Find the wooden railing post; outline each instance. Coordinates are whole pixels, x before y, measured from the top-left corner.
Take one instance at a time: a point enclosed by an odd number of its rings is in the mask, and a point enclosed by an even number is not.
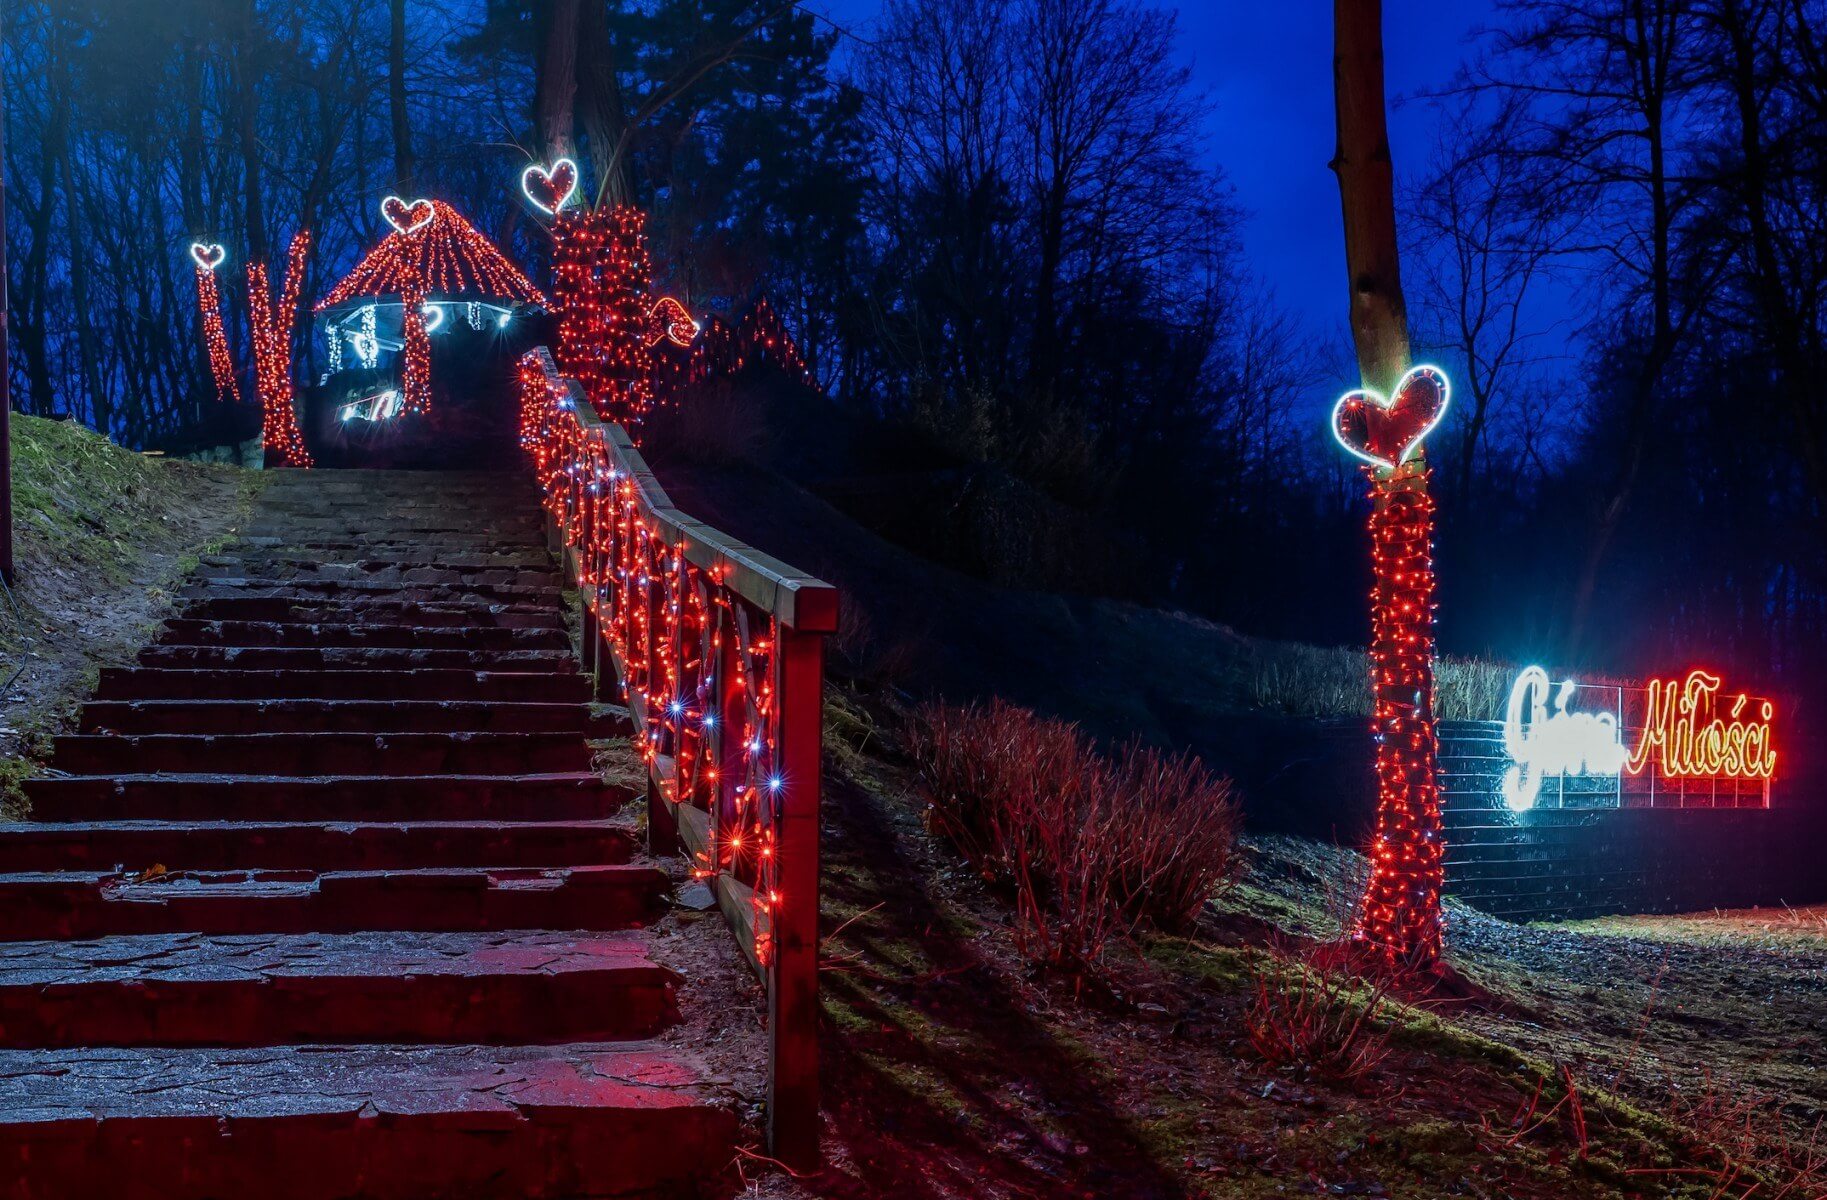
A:
[[[780,706],[778,744],[782,781],[776,842],[780,899],[770,907],[772,954],[768,969],[770,1088],[768,1111],[771,1143],[775,1156],[794,1170],[814,1170],[819,1163],[818,994],[821,763],[824,637],[782,626],[775,661],[777,702]]]

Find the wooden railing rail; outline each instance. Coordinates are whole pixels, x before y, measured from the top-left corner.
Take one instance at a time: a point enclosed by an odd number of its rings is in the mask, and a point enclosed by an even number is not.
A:
[[[532,457],[569,571],[582,593],[586,664],[629,708],[648,773],[650,847],[657,853],[683,852],[708,886],[767,991],[769,1058],[768,1132],[772,1154],[797,1170],[818,1162],[817,983],[820,773],[824,640],[837,629],[837,590],[683,513],[671,501],[624,429],[599,419],[575,381],[560,376],[548,351],[539,347],[521,359],[521,443]]]

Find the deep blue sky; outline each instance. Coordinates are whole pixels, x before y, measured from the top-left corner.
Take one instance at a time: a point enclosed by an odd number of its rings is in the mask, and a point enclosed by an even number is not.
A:
[[[1282,302],[1318,333],[1344,332],[1346,293],[1339,201],[1335,178],[1326,167],[1335,146],[1331,70],[1331,0],[1191,0],[1178,6],[1182,48],[1197,83],[1216,104],[1209,131],[1212,155],[1227,173],[1241,206],[1251,214],[1243,236],[1251,269],[1274,286]],[[1493,19],[1494,0],[1385,0],[1386,72],[1392,99],[1446,82],[1467,54],[1466,34]],[[1397,105],[1391,113],[1392,152],[1399,172],[1420,170],[1433,141],[1433,119],[1424,104]],[[810,6],[864,35],[881,8],[881,0],[809,0]]]

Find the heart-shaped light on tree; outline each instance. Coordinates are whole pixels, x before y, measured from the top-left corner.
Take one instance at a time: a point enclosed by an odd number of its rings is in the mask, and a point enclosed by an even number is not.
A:
[[[1442,946],[1441,893],[1445,876],[1434,696],[1434,574],[1431,553],[1434,508],[1421,444],[1446,414],[1451,386],[1439,368],[1418,365],[1404,374],[1389,397],[1367,388],[1346,392],[1332,409],[1332,435],[1344,449],[1367,464],[1373,506],[1369,522],[1373,563],[1371,665],[1378,802],[1376,828],[1370,850],[1371,874],[1353,936],[1392,968],[1423,968],[1437,962]]]
[[[194,242],[189,246],[189,253],[198,268],[207,271],[214,271],[225,259],[227,253],[221,244]]]
[[[401,235],[410,235],[429,225],[436,215],[436,208],[431,200],[423,199],[408,201],[394,195],[389,195],[382,201],[381,210],[384,219]]]
[[[1393,400],[1370,389],[1356,389],[1341,396],[1334,408],[1332,425],[1335,438],[1348,452],[1374,466],[1395,468],[1407,460],[1445,415],[1450,397],[1450,384],[1444,373],[1433,366],[1417,366],[1408,371],[1397,384]]]
[[[521,175],[521,187],[528,200],[542,212],[549,216],[555,216],[576,193],[579,182],[577,163],[567,158],[560,158],[549,168],[536,164],[529,165]]]

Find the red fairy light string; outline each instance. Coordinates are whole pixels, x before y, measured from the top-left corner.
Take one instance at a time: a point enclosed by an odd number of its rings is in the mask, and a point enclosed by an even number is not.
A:
[[[423,296],[414,291],[403,294],[402,326],[403,356],[400,385],[404,411],[411,413],[427,413],[431,407],[430,382],[430,345],[424,310],[425,304]]]
[[[1370,521],[1374,580],[1371,598],[1373,635],[1370,656],[1374,693],[1375,764],[1378,787],[1377,824],[1370,850],[1371,876],[1358,917],[1356,936],[1398,965],[1425,966],[1438,959],[1442,946],[1441,893],[1444,877],[1437,732],[1434,715],[1433,630],[1435,580],[1431,558],[1434,502],[1426,490],[1426,469],[1411,464],[1382,480],[1371,469],[1373,509]]]
[[[1376,829],[1369,851],[1371,874],[1353,935],[1392,966],[1425,969],[1438,959],[1442,945],[1441,893],[1444,881],[1444,847],[1440,802],[1438,735],[1434,712],[1433,637],[1435,579],[1432,561],[1434,502],[1428,492],[1428,471],[1419,453],[1421,442],[1445,415],[1451,389],[1445,374],[1432,366],[1415,366],[1402,377],[1390,398],[1364,388],[1345,393],[1333,408],[1330,430],[1343,449],[1368,463],[1372,505],[1369,525],[1373,565],[1371,666],[1378,803]]]
[[[584,427],[544,353],[535,350],[520,361],[520,440],[533,462],[550,513],[566,544],[576,548],[577,580],[583,601],[618,662],[623,694],[637,719],[637,745],[651,773],[669,780],[666,802],[701,807],[709,817],[709,846],[692,865],[698,878],[729,877],[751,887],[757,956],[765,966],[773,956],[772,915],[782,903],[776,855],[779,799],[785,786],[779,760],[780,725],[774,678],[778,623],[727,588],[719,574],[690,562],[684,545],[666,541],[634,480],[621,471],[605,439]]]
[[[546,297],[491,243],[446,202],[420,199],[409,206],[399,201],[399,211],[386,214],[396,229],[373,248],[316,306],[319,311],[358,298],[405,294],[412,290],[425,297],[476,296],[518,303],[547,305]]]
[[[231,400],[238,403],[240,399],[232,358],[227,343],[221,312],[221,298],[214,274],[214,266],[206,267],[200,264],[195,268],[197,297],[205,345],[218,402]]]
[[[558,360],[565,373],[581,382],[590,401],[600,415],[635,430],[654,404],[651,355],[647,332],[652,268],[645,237],[645,213],[633,207],[621,206],[560,214],[553,224],[555,251],[554,276],[560,320]]]
[[[295,406],[291,345],[311,236],[308,230],[299,230],[290,243],[285,279],[277,302],[272,295],[266,264],[253,262],[248,268],[250,321],[252,325],[256,386],[263,410],[263,438],[266,449],[280,464],[308,468],[314,465],[298,426]]]

